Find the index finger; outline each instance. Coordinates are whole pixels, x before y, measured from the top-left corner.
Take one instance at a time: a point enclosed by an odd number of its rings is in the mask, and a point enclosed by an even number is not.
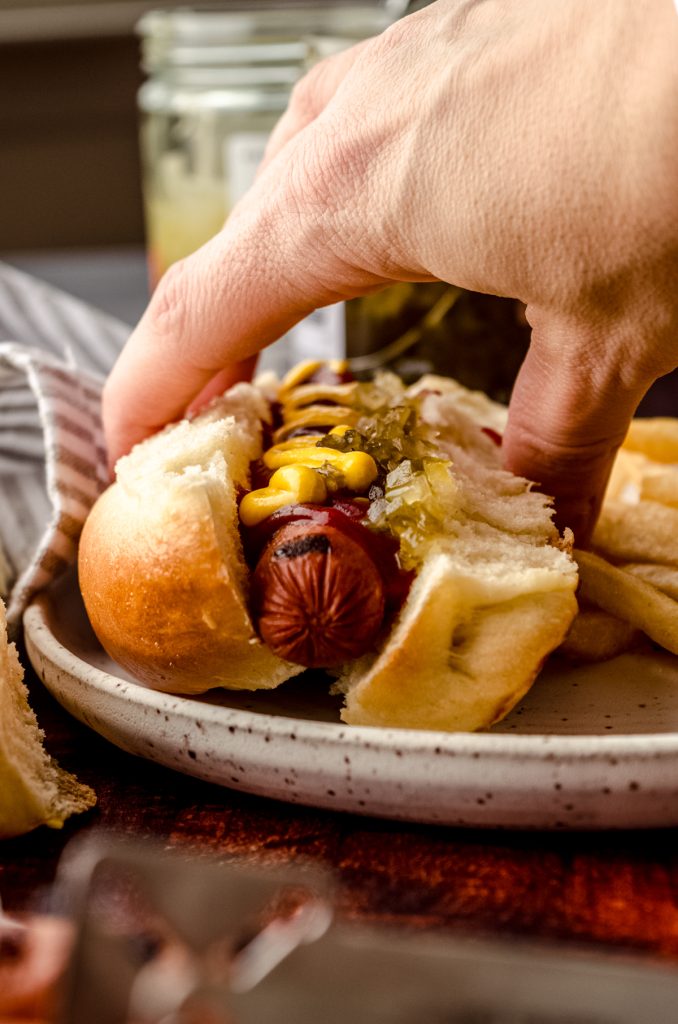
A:
[[[322,172],[316,172],[312,183],[304,169],[310,163],[302,156],[298,138],[262,177],[235,210],[222,232],[191,256],[173,266],[161,280],[142,319],[130,337],[112,371],[103,392],[103,420],[111,466],[136,443],[181,414],[219,371],[226,371],[221,380],[226,384],[242,375],[240,364],[277,338],[314,309],[374,287],[374,278],[355,272],[325,241],[331,231],[325,203],[303,201],[311,191],[323,189]]]

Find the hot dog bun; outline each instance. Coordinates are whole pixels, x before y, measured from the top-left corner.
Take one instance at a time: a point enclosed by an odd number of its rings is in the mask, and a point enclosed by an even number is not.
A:
[[[98,499],[85,524],[79,550],[79,580],[91,624],[108,654],[132,674],[156,689],[180,693],[199,693],[218,686],[247,689],[274,687],[303,669],[279,660],[258,639],[247,610],[248,575],[238,531],[237,488],[247,484],[250,461],[262,454],[262,425],[270,418],[269,405],[258,388],[240,383],[194,420],[173,425],[141,444],[117,463],[115,483]]]
[[[491,726],[505,716],[528,690],[548,654],[561,643],[576,613],[576,567],[554,529],[548,499],[499,467],[499,449],[477,426],[489,427],[499,433],[505,423],[506,410],[477,392],[472,393],[443,378],[426,377],[412,390],[435,389],[423,400],[422,415],[437,427],[439,447],[451,457],[460,491],[455,531],[433,551],[418,576],[398,624],[382,651],[353,665],[338,683],[347,696],[343,720],[355,724],[470,731]]]
[[[455,492],[448,533],[427,550],[411,592],[394,626],[372,653],[343,668],[335,685],[347,696],[343,719],[354,724],[457,730],[483,729],[503,717],[529,688],[546,656],[562,641],[576,613],[576,567],[554,528],[549,500],[500,468],[500,448],[480,427],[500,432],[506,416],[502,407],[445,379],[426,377],[408,393],[420,392],[420,416],[436,428],[439,453],[452,462]],[[238,531],[237,492],[248,485],[248,467],[262,453],[262,426],[268,419],[275,383],[238,385],[194,420],[176,424],[142,444],[118,463],[117,480],[94,507],[82,535],[79,566],[81,587],[92,626],[109,654],[139,679],[156,688],[179,693],[198,693],[216,686],[244,689],[272,688],[302,669],[275,656],[258,638],[247,609],[248,575]]]

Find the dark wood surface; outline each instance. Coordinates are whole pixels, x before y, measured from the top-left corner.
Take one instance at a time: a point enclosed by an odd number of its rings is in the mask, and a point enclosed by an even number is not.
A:
[[[7,910],[44,910],[60,853],[73,836],[97,829],[140,838],[152,837],[194,856],[241,857],[250,865],[286,865],[303,856],[333,871],[337,884],[340,917],[420,928],[445,929],[464,934],[541,938],[584,946],[644,953],[658,959],[678,962],[678,830],[579,834],[522,833],[460,830],[409,825],[291,806],[216,787],[129,756],[70,719],[31,676],[32,701],[48,734],[50,751],[98,792],[98,808],[55,831],[44,829],[0,845],[0,893]]]

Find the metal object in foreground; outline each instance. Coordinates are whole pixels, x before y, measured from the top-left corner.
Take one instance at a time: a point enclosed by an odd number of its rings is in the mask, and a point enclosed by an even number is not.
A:
[[[57,892],[76,913],[78,929],[60,1024],[343,1024],[565,1024],[675,1024],[678,1001],[678,971],[628,956],[593,955],[586,951],[529,943],[488,941],[332,922],[331,876],[304,866],[280,872],[185,858],[150,846],[99,842],[78,844],[63,863]]]

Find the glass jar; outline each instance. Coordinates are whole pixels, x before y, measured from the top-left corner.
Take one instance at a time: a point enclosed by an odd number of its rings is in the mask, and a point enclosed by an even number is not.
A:
[[[296,3],[282,7],[277,0],[261,0],[245,7],[180,9],[149,12],[139,22],[146,79],[139,95],[144,196],[151,285],[155,283],[171,264],[195,250],[219,230],[233,205],[251,185],[272,128],[286,107],[294,83],[317,61],[381,31],[409,9],[423,6],[423,1],[389,0],[374,2]],[[357,376],[385,365],[410,381],[426,372],[448,373],[470,387],[482,388],[499,400],[506,400],[530,336],[520,307],[509,301],[465,292],[443,283],[393,285],[376,294],[317,310],[265,352],[261,365],[283,373],[300,358],[350,358]]]
[[[220,229],[231,208],[251,184],[271,130],[287,105],[292,87],[316,60],[383,30],[394,18],[386,7],[373,4],[298,5],[281,8],[278,4],[252,3],[245,9],[183,9],[148,12],[137,26],[142,39],[142,65],[148,76],[139,93],[144,197],[151,282],[155,283],[171,263],[195,250]]]

